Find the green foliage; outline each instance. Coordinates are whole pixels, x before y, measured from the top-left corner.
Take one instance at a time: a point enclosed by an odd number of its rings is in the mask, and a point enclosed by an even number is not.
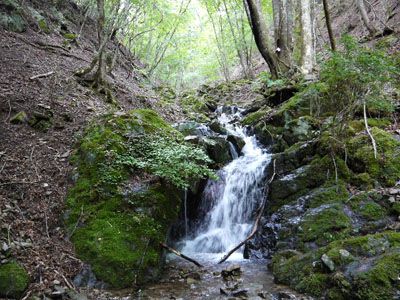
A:
[[[164,137],[157,135],[146,135],[136,137],[131,139],[127,147],[127,151],[122,155],[113,157],[114,164],[120,164],[129,167],[142,169],[150,173],[164,178],[171,183],[180,188],[184,188],[188,187],[188,180],[193,179],[209,177],[213,177],[214,173],[206,166],[212,162],[202,149],[196,147],[178,140],[171,139],[170,137]]]
[[[119,184],[127,175],[139,169],[161,177],[180,188],[186,187],[191,180],[207,177],[211,177],[215,174],[206,166],[212,162],[203,150],[192,145],[185,143],[182,136],[163,120],[152,110],[137,110],[125,115],[116,117],[110,116],[106,118],[106,122],[102,124],[97,124],[90,128],[81,143],[81,149],[89,156],[86,160],[90,166],[85,170],[90,172],[94,170],[97,174],[96,179],[98,184],[112,188]]]
[[[347,121],[352,118],[354,114],[365,102],[369,110],[385,113],[386,112],[392,112],[394,107],[389,96],[390,86],[390,82],[393,82],[395,76],[399,71],[395,67],[391,58],[384,52],[361,47],[354,39],[349,36],[344,36],[342,40],[344,50],[332,53],[331,58],[326,61],[322,66],[320,77],[324,88],[319,87],[320,96],[315,100],[320,101],[321,112],[331,112],[338,120],[338,122]]]
[[[285,78],[273,80],[270,73],[265,71],[263,71],[258,74],[258,80],[262,83],[268,88],[278,87],[283,86],[286,84],[287,84],[287,80]]]

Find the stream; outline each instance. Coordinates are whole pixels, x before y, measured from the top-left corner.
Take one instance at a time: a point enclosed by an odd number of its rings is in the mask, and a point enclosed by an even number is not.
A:
[[[271,273],[268,269],[268,260],[262,259],[243,259],[244,246],[231,255],[226,262],[221,264],[217,263],[226,253],[245,239],[252,229],[256,213],[266,196],[264,192],[266,177],[265,170],[271,160],[271,154],[259,144],[255,136],[249,135],[244,127],[240,126],[238,121],[242,118],[242,110],[235,107],[227,107],[216,110],[218,121],[227,133],[243,140],[244,146],[239,153],[231,143],[230,149],[233,160],[221,169],[218,173],[219,180],[209,180],[206,185],[201,197],[200,209],[206,212],[205,217],[193,228],[188,228],[187,211],[187,192],[184,201],[184,238],[177,242],[175,247],[185,254],[201,263],[204,268],[198,268],[189,262],[171,254],[167,255],[167,260],[163,277],[158,283],[148,286],[137,294],[137,299],[311,299],[292,292],[286,287],[275,284]]]

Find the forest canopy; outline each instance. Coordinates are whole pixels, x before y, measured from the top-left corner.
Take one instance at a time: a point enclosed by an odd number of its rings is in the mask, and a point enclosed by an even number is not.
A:
[[[146,75],[153,80],[159,81],[179,90],[196,87],[204,83],[223,79],[228,80],[242,76],[251,77],[252,67],[257,50],[242,0],[154,0],[150,1],[138,0],[134,1],[106,0],[105,7],[106,23],[110,32],[115,31],[120,39],[145,66]],[[87,14],[95,18],[97,13],[96,0],[81,0],[79,4],[87,9]],[[270,23],[272,20],[272,4],[270,0],[263,0],[263,9]]]

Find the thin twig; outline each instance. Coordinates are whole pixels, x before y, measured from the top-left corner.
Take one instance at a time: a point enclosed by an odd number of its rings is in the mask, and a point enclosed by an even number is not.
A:
[[[68,236],[69,240],[72,237],[79,224],[81,218],[83,214],[83,206],[82,204],[81,211],[81,212],[73,229],[69,235]]]
[[[45,217],[45,224],[46,234],[49,239],[50,239],[48,227],[48,220],[46,211],[44,211]]]
[[[332,152],[331,154],[335,170],[335,180],[337,192],[338,192],[338,170],[334,154]]]
[[[46,73],[36,75],[31,77],[30,76],[30,80],[38,79],[39,78],[47,77],[55,73],[53,72],[55,71],[51,71]]]

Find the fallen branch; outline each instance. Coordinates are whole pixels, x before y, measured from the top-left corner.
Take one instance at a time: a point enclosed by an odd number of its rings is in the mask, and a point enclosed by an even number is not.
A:
[[[187,256],[172,248],[163,243],[160,242],[160,246],[163,248],[164,248],[174,254],[194,264],[199,267],[203,267],[202,265],[195,260]]]
[[[55,73],[53,72],[55,71],[50,71],[50,72],[42,74],[40,74],[30,77],[30,80],[32,80],[40,78],[47,77]]]
[[[366,109],[366,104],[364,100],[363,107],[364,121],[366,130],[371,140],[374,152],[374,158],[377,159],[377,147],[376,142],[369,128],[368,123]]]
[[[276,174],[275,169],[276,164],[276,160],[274,160],[273,163],[274,172],[270,179],[268,180],[268,184],[266,190],[265,188],[264,194],[265,196],[262,204],[259,209],[256,219],[251,232],[247,237],[246,239],[241,242],[227,253],[218,263],[219,264],[223,263],[225,261],[236,251],[252,238],[253,238],[256,233],[258,229],[259,224],[265,208],[267,199],[268,189],[268,185],[273,181]]]

